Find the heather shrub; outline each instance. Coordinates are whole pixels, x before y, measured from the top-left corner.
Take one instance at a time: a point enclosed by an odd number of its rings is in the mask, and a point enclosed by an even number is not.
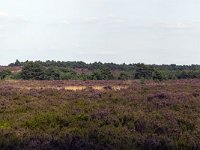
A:
[[[53,113],[43,113],[38,115],[37,115],[33,117],[26,121],[25,126],[26,127],[32,129],[37,129],[37,128],[45,130],[49,128],[56,128],[56,127],[60,128],[68,126],[69,122],[68,124],[67,118],[66,120],[65,118]]]
[[[140,81],[121,82],[115,81],[89,81],[85,82],[69,81],[2,81],[0,85],[0,149],[80,149],[134,149],[199,149],[200,133],[200,122],[199,118],[200,114],[200,103],[198,93],[200,86],[200,80],[188,80],[181,81],[165,81],[159,82],[149,81],[145,81],[145,84],[141,86]],[[131,87],[125,89],[117,90],[113,88],[100,90],[95,90],[91,87],[98,85],[103,87],[110,86],[112,87],[122,85],[126,85]],[[65,89],[65,87],[74,85],[90,87],[83,90],[71,91]]]

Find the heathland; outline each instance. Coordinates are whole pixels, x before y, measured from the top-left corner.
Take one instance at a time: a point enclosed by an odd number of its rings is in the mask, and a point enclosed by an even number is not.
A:
[[[143,149],[155,150],[158,149],[168,150],[175,149],[200,149],[200,65],[157,65],[131,64],[95,63],[87,64],[83,62],[63,62],[49,61],[43,62],[39,61],[33,62],[29,61],[23,62],[18,61],[7,66],[0,67],[0,149],[4,150],[15,149],[19,150],[24,149],[33,150],[42,149],[47,150],[51,149],[88,150],[105,150],[113,149],[120,150]]]
[[[23,81],[9,80],[0,82],[0,149],[95,149],[118,149],[122,150],[133,149],[199,149],[200,143],[200,80],[197,79],[193,80],[179,80],[157,81],[138,80],[132,81]]]

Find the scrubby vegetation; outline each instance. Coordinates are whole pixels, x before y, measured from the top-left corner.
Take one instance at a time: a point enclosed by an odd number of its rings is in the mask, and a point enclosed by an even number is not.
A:
[[[30,62],[32,61],[21,62],[17,59],[16,62],[9,65],[9,67],[2,69],[0,67],[0,73],[4,70],[13,70],[11,73],[6,75],[1,73],[0,76],[1,79],[9,78],[13,79],[38,80],[125,80],[142,79],[157,80],[159,81],[173,79],[200,79],[200,65],[184,65],[182,66],[173,64],[171,65],[147,65],[139,63],[137,64],[124,64],[104,63],[98,62],[87,64],[83,62],[72,62],[48,61],[44,62],[40,61]],[[19,70],[16,72],[17,68]]]
[[[187,80],[165,81],[160,82],[150,81],[86,81],[88,82],[78,81],[14,81],[0,81],[0,149],[81,149],[118,149],[122,150],[133,149],[199,149],[200,143],[200,80]],[[82,90],[65,90],[69,86],[87,86]],[[96,90],[91,87],[104,85],[106,87],[101,90]],[[128,88],[117,90],[112,87],[122,85]]]
[[[0,149],[58,149],[103,149],[118,149],[122,150],[133,149],[200,149],[200,113],[199,109],[200,105],[200,65],[195,65],[188,66],[168,65],[123,64],[103,63],[95,63],[87,64],[83,62],[61,62],[49,61],[43,62],[39,61],[33,62],[29,61],[21,62],[17,60],[16,62],[4,67],[0,67]]]

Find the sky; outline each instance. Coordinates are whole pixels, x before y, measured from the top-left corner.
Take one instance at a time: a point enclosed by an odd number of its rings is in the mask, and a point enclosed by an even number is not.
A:
[[[120,63],[138,63],[138,62],[150,64],[200,64],[200,0],[0,0],[0,65],[6,65],[18,59],[22,61],[29,60],[48,60],[77,61],[94,62],[98,61]]]

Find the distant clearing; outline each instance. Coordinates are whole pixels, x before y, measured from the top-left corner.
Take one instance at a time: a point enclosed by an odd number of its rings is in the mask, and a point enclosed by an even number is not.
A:
[[[42,89],[52,89],[61,90],[63,89],[71,91],[79,91],[89,89],[91,89],[99,91],[109,90],[113,90],[117,91],[118,90],[126,89],[130,86],[124,85],[110,85],[106,86],[100,85],[70,85],[64,86],[66,85],[59,86],[55,84],[56,85],[44,85],[43,87],[41,83],[33,85],[32,86],[30,81],[28,85],[28,81],[26,85],[20,84],[16,84],[20,82],[15,80],[10,80],[8,81],[7,82],[13,85],[13,87],[20,89],[24,89],[28,90],[35,89],[37,90]]]

